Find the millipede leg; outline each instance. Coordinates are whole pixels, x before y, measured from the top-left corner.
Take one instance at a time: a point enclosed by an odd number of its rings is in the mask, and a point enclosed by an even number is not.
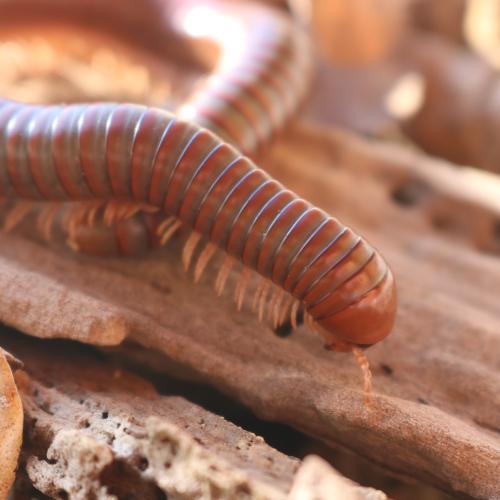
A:
[[[237,310],[241,310],[244,299],[245,294],[249,280],[251,275],[251,271],[246,267],[244,267],[241,272],[241,274],[236,286],[235,291],[235,296],[234,296],[236,304]]]
[[[16,202],[15,206],[8,212],[5,219],[4,224],[3,230],[6,232],[10,232],[23,221],[26,216],[32,211],[35,206],[33,202],[25,201],[19,201],[21,202]]]
[[[55,218],[57,214],[61,209],[61,204],[56,202],[49,203],[38,213],[36,224],[37,228],[45,240],[48,241],[51,239],[51,234]]]
[[[69,239],[73,239],[78,225],[82,224],[85,219],[88,218],[88,212],[91,207],[86,204],[76,205],[78,204],[71,204],[67,209],[64,217],[62,226],[65,232],[69,234]]]
[[[230,272],[234,264],[234,259],[230,256],[226,256],[222,265],[217,275],[214,286],[217,297],[218,296],[222,295]]]
[[[157,236],[161,238],[165,232],[175,221],[176,220],[174,216],[169,216],[165,218],[157,225],[156,232]]]
[[[150,214],[158,213],[160,211],[159,207],[154,206],[146,203],[138,203],[139,210],[144,212]]]
[[[279,316],[278,325],[285,323],[290,313],[289,312],[293,306],[293,305],[296,300],[293,296],[287,295],[285,292],[285,297],[286,297],[282,302],[282,304],[279,311]]]
[[[132,217],[139,212],[141,209],[139,204],[129,204],[127,203],[118,208],[116,212],[116,217],[114,222],[119,222],[127,219]]]
[[[92,203],[92,205],[88,210],[85,222],[87,226],[91,227],[95,224],[98,212],[103,206],[103,202],[98,202],[96,203]]]
[[[304,325],[309,329],[315,332],[314,321],[311,315],[306,312],[304,312],[303,317]]]
[[[209,242],[205,247],[199,256],[195,265],[194,274],[194,282],[198,283],[201,278],[204,271],[210,260],[213,256],[217,248],[213,243]]]
[[[161,247],[162,245],[163,247],[180,228],[182,224],[179,220],[175,220],[171,226],[167,228],[161,237],[160,242]]]
[[[201,239],[201,234],[197,232],[193,231],[186,242],[183,249],[182,254],[182,263],[184,271],[188,271],[194,252],[198,244]]]
[[[272,298],[271,302],[269,306],[269,316],[272,322],[273,328],[277,327],[279,323],[279,312],[281,307],[281,303],[284,297],[284,292],[281,288],[277,288]]]
[[[126,203],[120,203],[120,204],[116,213],[114,222],[117,222],[128,219],[140,212],[143,212],[151,214],[159,212],[159,208],[150,205],[145,203],[135,202],[128,202]]]
[[[265,301],[267,297],[269,291],[271,287],[271,283],[270,281],[266,281],[266,285],[267,285],[262,292],[261,296],[260,297],[258,309],[258,315],[259,321],[263,322],[262,321],[264,316],[265,310]]]
[[[296,329],[298,325],[299,321],[298,313],[300,305],[300,302],[297,300],[293,303],[292,308],[290,314],[290,322],[293,329]],[[301,317],[300,318],[301,323],[303,319],[302,317]]]
[[[266,305],[267,308],[264,315],[265,316],[270,320],[272,319],[272,315],[273,307],[277,299],[279,290],[275,287],[273,287],[273,288],[269,302]]]
[[[267,289],[270,285],[270,282],[266,279],[262,277],[259,277],[258,285],[254,294],[251,305],[251,311],[256,312],[259,302],[261,296]]]
[[[110,200],[106,205],[104,209],[103,220],[105,225],[109,226],[113,225],[113,224],[116,219],[118,210],[119,210],[119,206],[114,200]]]

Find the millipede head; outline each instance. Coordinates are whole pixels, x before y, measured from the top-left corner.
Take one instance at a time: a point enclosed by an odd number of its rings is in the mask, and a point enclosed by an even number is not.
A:
[[[395,319],[397,305],[396,288],[392,273],[390,269],[382,283],[359,300],[338,313],[321,320],[315,321],[314,325],[326,341],[325,346],[328,350],[350,352],[353,347],[366,348],[382,340],[391,332]]]

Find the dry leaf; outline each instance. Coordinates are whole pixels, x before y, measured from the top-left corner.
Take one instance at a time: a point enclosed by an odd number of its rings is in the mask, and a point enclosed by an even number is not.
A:
[[[18,462],[18,458],[22,441],[23,421],[23,412],[20,399],[16,388],[11,370],[4,351],[0,348],[0,498],[6,498],[10,488],[14,480]]]

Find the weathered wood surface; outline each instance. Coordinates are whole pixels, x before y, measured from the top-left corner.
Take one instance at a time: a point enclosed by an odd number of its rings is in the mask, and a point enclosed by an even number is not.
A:
[[[95,497],[103,499],[129,498],[152,499],[162,498],[162,492],[173,498],[278,500],[288,498],[297,500],[342,498],[383,500],[387,498],[383,493],[356,485],[344,478],[318,457],[309,456],[302,465],[298,459],[288,457],[267,445],[263,439],[236,426],[179,396],[160,395],[149,382],[114,365],[94,352],[75,344],[43,342],[7,332],[5,328],[0,334],[0,341],[24,361],[24,369],[16,372],[16,380],[25,410],[26,430],[22,456],[23,468],[36,489],[53,498],[87,499]],[[16,490],[16,498],[28,498],[19,483]]]
[[[374,373],[374,409],[363,407],[361,376],[351,356],[324,352],[320,339],[301,328],[289,339],[277,338],[249,312],[236,313],[229,292],[220,300],[211,292],[210,273],[198,287],[182,272],[175,246],[140,260],[97,260],[75,255],[68,250],[51,248],[14,236],[3,236],[0,251],[0,280],[6,293],[0,295],[0,318],[8,324],[39,337],[66,337],[101,345],[117,345],[126,340],[165,354],[164,370],[202,379],[247,405],[260,417],[286,423],[334,446],[343,445],[397,474],[412,476],[450,491],[462,492],[478,498],[500,498],[500,312],[499,308],[500,276],[498,257],[477,249],[476,227],[481,227],[481,248],[495,248],[499,239],[494,226],[500,215],[499,205],[482,199],[474,182],[462,182],[463,171],[390,146],[380,146],[350,135],[299,125],[289,131],[260,162],[263,166],[293,189],[360,230],[384,253],[394,270],[399,286],[400,308],[394,333],[385,341],[368,351]],[[417,190],[414,194],[393,193],[407,181]],[[433,217],[443,209],[448,218]]]

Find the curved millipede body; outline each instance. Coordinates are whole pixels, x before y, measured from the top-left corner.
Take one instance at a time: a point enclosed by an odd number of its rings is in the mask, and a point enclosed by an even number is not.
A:
[[[182,7],[175,16],[182,21],[174,24],[182,35],[189,36],[189,24],[211,11],[211,17],[200,31],[200,35],[211,39],[220,47],[221,53],[213,74],[178,110],[178,116],[192,120],[204,127],[208,128],[246,154],[252,154],[269,141],[297,109],[308,89],[311,78],[311,68],[312,54],[309,40],[291,19],[272,9],[254,4],[219,1],[204,3],[195,7],[185,2],[178,2]]]
[[[277,324],[288,314],[294,315],[299,308],[305,311],[306,320],[324,336],[329,347],[348,350],[352,345],[371,344],[385,337],[392,327],[396,304],[394,281],[390,270],[377,251],[353,231],[288,190],[211,132],[161,110],[134,105],[106,104],[62,106],[31,106],[2,100],[0,104],[0,194],[6,199],[61,202],[82,201],[72,220],[80,221],[108,202],[110,219],[120,219],[119,213],[157,210],[167,217],[161,225],[162,240],[166,241],[180,225],[193,230],[184,248],[183,263],[188,268],[199,241],[207,242],[194,267],[197,279],[217,248],[228,254],[217,278],[216,288],[222,289],[230,266],[239,260],[244,266],[236,291],[237,302],[241,304],[250,269],[264,277],[254,300],[264,304],[271,283],[276,287],[269,306]],[[23,211],[21,203],[8,217],[15,218]]]
[[[312,59],[309,39],[291,19],[276,9],[252,2],[235,2],[231,0],[111,0],[0,0],[0,19],[9,19],[9,26],[16,22],[69,22],[104,30],[125,34],[129,39],[138,39],[145,45],[161,51],[162,45],[169,46],[177,42],[173,35],[187,41],[209,40],[218,48],[219,54],[210,74],[200,80],[191,94],[175,111],[178,116],[208,128],[246,154],[253,154],[271,139],[297,109],[308,89],[312,71]]]
[[[220,49],[215,66],[209,76],[201,79],[193,92],[177,110],[179,116],[208,128],[246,154],[254,154],[278,132],[297,109],[307,91],[311,75],[311,53],[309,40],[291,19],[275,9],[252,3],[223,0],[148,0],[143,8],[138,9],[136,0],[0,0],[0,15],[20,12],[25,21],[31,17],[37,22],[56,19],[63,22],[97,22],[98,28],[127,26],[130,32],[137,32],[142,26],[143,38],[153,31],[156,44],[170,44],[173,32],[185,40],[208,39]],[[140,213],[134,217],[112,218],[116,224],[93,224],[91,228],[75,219],[69,242],[72,247],[86,253],[102,255],[122,254],[135,255],[158,243],[156,235],[158,219],[155,215]],[[71,210],[71,204],[60,205],[60,211]],[[45,212],[39,218],[43,221]]]

